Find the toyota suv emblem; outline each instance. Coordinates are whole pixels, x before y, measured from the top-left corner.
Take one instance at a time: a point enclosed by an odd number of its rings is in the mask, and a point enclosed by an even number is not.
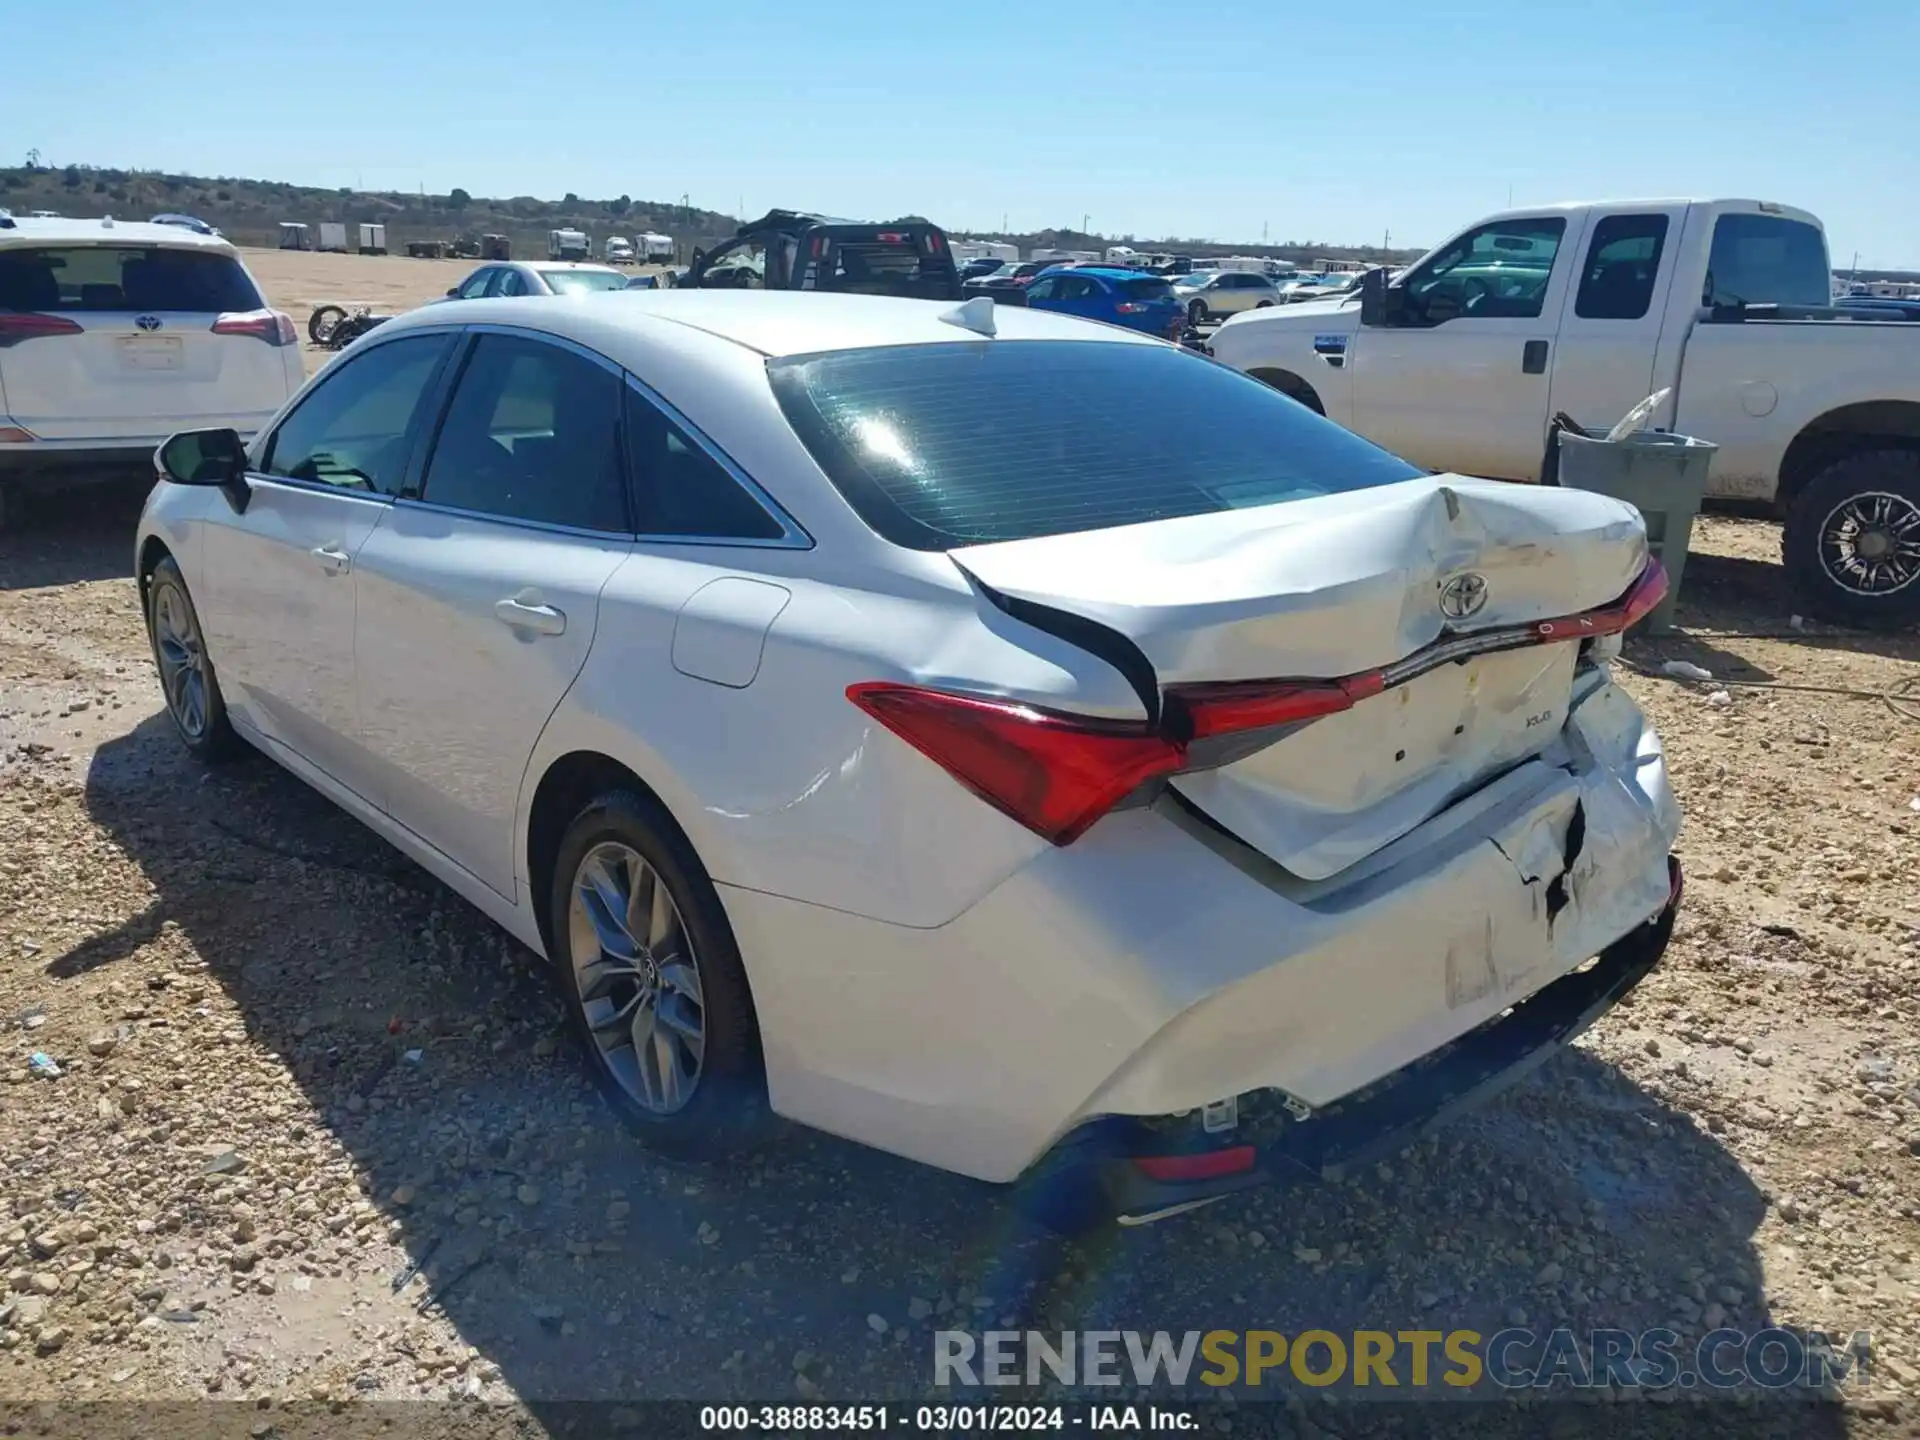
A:
[[[1450,620],[1463,620],[1475,615],[1483,608],[1487,600],[1488,584],[1484,576],[1469,572],[1451,577],[1441,588],[1439,602],[1442,615]]]
[[[143,332],[154,332],[162,328],[162,321],[156,316],[144,314],[136,317],[134,324]]]

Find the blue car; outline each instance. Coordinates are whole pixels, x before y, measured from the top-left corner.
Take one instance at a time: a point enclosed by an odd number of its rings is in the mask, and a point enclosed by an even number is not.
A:
[[[1055,267],[1041,273],[1026,289],[1026,306],[1104,322],[1178,341],[1187,315],[1166,279],[1119,267],[1077,266]]]

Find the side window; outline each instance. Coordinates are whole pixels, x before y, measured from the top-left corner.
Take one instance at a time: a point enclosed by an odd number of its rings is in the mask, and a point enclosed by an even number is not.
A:
[[[1566,226],[1563,217],[1502,219],[1464,234],[1408,277],[1403,286],[1407,324],[1428,327],[1461,318],[1538,318]]]
[[[1703,303],[1716,308],[1771,304],[1823,307],[1831,305],[1831,273],[1824,236],[1816,226],[1789,217],[1735,212],[1723,214],[1716,220],[1711,244]]]
[[[509,268],[501,268],[496,275],[495,283],[488,290],[489,296],[496,297],[520,296],[526,293],[526,284],[520,272]]]
[[[422,335],[384,343],[335,366],[273,433],[263,454],[261,473],[390,495],[397,494],[404,477],[411,435],[417,431],[420,411],[449,339],[444,335]]]
[[[1052,276],[1032,282],[1027,291],[1029,302],[1036,300],[1052,300],[1057,298],[1058,280]]]
[[[1596,223],[1576,297],[1575,314],[1583,319],[1634,320],[1643,318],[1650,308],[1668,227],[1668,217],[1663,214],[1609,216]]]
[[[644,535],[719,540],[777,540],[785,534],[782,525],[710,455],[635,387],[625,386],[627,445],[636,505],[636,530]]]
[[[1072,301],[1084,300],[1093,297],[1097,291],[1097,286],[1085,276],[1069,275],[1061,278],[1058,283],[1057,298]]]
[[[497,267],[483,267],[467,279],[459,288],[459,298],[478,298],[484,295],[492,283],[497,279],[499,272]]]
[[[493,517],[620,533],[628,531],[619,439],[620,379],[609,370],[571,351],[533,339],[486,333],[477,338],[459,377],[425,473],[423,500]]]

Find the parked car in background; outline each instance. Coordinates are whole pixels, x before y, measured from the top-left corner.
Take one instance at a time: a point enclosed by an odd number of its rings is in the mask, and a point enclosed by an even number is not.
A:
[[[221,233],[208,222],[189,215],[174,213],[163,213],[151,217],[150,223],[172,225],[191,230],[199,234],[210,236],[217,236]]]
[[[1010,298],[1018,299],[1029,285],[1043,273],[1058,266],[1053,261],[1026,261],[1015,264],[1003,264],[995,271],[971,281],[964,287],[968,293],[989,293],[1003,299]]]
[[[994,256],[983,256],[970,259],[959,267],[958,275],[962,284],[991,275],[1011,263]]]
[[[459,284],[449,289],[444,298],[464,300],[532,295],[574,294],[624,289],[631,277],[613,266],[589,263],[514,261],[481,266]]]
[[[1784,518],[1782,557],[1790,581],[1808,609],[1838,623],[1894,629],[1920,622],[1920,332],[1905,324],[1870,322],[1833,308],[1827,241],[1817,217],[1770,201],[1624,201],[1521,209],[1488,217],[1447,240],[1393,281],[1377,269],[1350,296],[1231,319],[1211,340],[1213,353],[1420,465],[1528,482],[1541,476],[1552,415],[1563,412],[1592,433],[1604,431],[1647,395],[1667,389],[1671,398],[1652,423],[1717,444],[1707,481],[1708,495],[1773,502]]]
[[[985,335],[948,307],[882,297],[678,291],[582,306],[492,299],[398,315],[321,372],[248,448],[223,430],[174,436],[136,534],[136,574],[170,721],[192,754],[213,761],[251,744],[332,799],[551,962],[588,1067],[620,1115],[662,1147],[727,1150],[769,1111],[984,1181],[1017,1181],[1040,1216],[1067,1228],[1176,1213],[1267,1179],[1348,1172],[1535,1068],[1623,995],[1661,959],[1678,901],[1677,812],[1656,734],[1609,669],[1621,632],[1662,594],[1638,513],[1599,494],[1428,475],[1225,367],[1120,328],[1014,307]]]
[[[1263,275],[1247,272],[1196,272],[1173,280],[1173,293],[1185,308],[1191,323],[1200,324],[1217,317],[1275,305],[1279,299],[1277,287]]]
[[[1186,311],[1166,279],[1123,267],[1074,266],[1048,269],[1026,289],[1026,306],[1116,325],[1177,341],[1186,323]]]
[[[1903,320],[1920,320],[1920,298],[1908,299],[1855,295],[1850,295],[1834,300],[1834,308],[1842,312],[1863,314]]]
[[[665,288],[660,282],[660,277],[653,274],[634,275],[628,280],[624,288],[647,290]]]
[[[710,252],[697,248],[677,289],[747,288],[880,295],[925,299],[961,299],[964,294],[945,234],[939,227],[918,219],[875,222],[840,220],[799,212],[776,210],[740,226],[734,238]]]
[[[603,260],[609,264],[632,264],[636,262],[636,250],[632,240],[618,236],[607,236],[603,243]]]
[[[297,333],[289,317],[269,307],[234,247],[225,240],[172,224],[32,218],[0,219],[0,520],[9,495],[24,489],[66,489],[88,480],[150,475],[152,450],[173,430],[221,425],[249,436],[277,411],[304,379]]]

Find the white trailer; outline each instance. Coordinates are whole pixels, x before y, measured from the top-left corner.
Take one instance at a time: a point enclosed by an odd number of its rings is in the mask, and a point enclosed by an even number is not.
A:
[[[649,232],[638,236],[638,244],[641,262],[647,264],[671,264],[675,258],[675,243],[672,237],[664,234]]]
[[[591,259],[591,240],[584,232],[573,229],[554,229],[549,236],[549,259],[559,261],[587,261]]]
[[[320,222],[318,226],[319,236],[318,247],[319,251],[344,253],[348,251],[348,235],[346,223],[340,222]]]
[[[361,223],[358,227],[358,251],[364,255],[385,255],[387,251],[386,230],[384,224],[372,223]]]

